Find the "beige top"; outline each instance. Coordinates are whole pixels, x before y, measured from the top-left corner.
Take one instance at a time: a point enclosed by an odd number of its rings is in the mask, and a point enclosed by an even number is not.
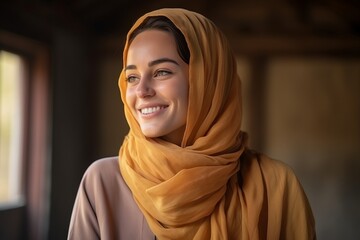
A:
[[[123,179],[120,172],[118,162],[118,157],[112,157],[99,160],[93,163],[87,170],[84,175],[79,188],[72,214],[68,236],[68,239],[81,240],[88,240],[99,239],[106,240],[111,239],[140,240],[155,239],[155,235],[151,232],[145,219],[134,200],[130,191]]]

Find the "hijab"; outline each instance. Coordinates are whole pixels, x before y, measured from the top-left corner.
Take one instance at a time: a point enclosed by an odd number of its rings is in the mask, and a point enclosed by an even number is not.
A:
[[[133,193],[135,200],[146,218],[151,229],[159,239],[228,239],[232,236],[238,236],[240,228],[240,207],[238,186],[236,174],[240,168],[239,159],[244,150],[245,142],[241,129],[241,95],[240,82],[236,69],[236,61],[224,36],[210,20],[197,13],[182,9],[161,9],[146,14],[138,19],[129,32],[123,55],[123,62],[125,68],[129,41],[129,35],[149,16],[164,16],[170,19],[183,34],[187,42],[190,52],[189,75],[189,100],[186,127],[181,146],[176,145],[157,138],[147,138],[143,135],[139,126],[126,103],[126,83],[124,71],[120,74],[119,85],[122,99],[124,103],[125,115],[130,127],[129,131],[120,150],[120,166],[121,172],[126,182]]]
[[[129,35],[149,16],[164,16],[171,20],[184,36],[190,51],[189,74],[189,91],[186,129],[180,146],[165,141],[159,138],[148,138],[143,135],[139,126],[126,102],[126,83],[124,69],[120,74],[119,85],[125,113],[130,130],[124,141],[119,153],[120,170],[125,181],[131,190],[135,200],[146,219],[151,229],[158,239],[250,239],[258,229],[258,224],[263,202],[264,191],[262,187],[263,180],[259,169],[251,166],[246,167],[247,171],[253,171],[250,181],[257,183],[243,189],[239,188],[238,172],[243,170],[239,159],[245,155],[246,141],[246,134],[241,131],[242,108],[241,91],[241,84],[237,71],[235,58],[225,37],[212,21],[200,14],[185,9],[168,8],[153,11],[144,15],[137,20],[128,33],[123,54],[123,65],[125,69],[129,42]]]

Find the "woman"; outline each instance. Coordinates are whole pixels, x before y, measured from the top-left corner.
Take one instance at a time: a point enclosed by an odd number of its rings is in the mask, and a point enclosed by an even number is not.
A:
[[[123,55],[123,68],[118,82],[130,131],[123,143],[118,158],[103,159],[92,164],[83,177],[74,207],[69,232],[69,239],[256,239],[315,239],[314,219],[306,195],[291,169],[284,164],[250,150],[246,146],[246,134],[241,131],[241,88],[234,57],[224,36],[213,23],[202,15],[183,9],[161,9],[146,14],[138,19],[128,34]]]

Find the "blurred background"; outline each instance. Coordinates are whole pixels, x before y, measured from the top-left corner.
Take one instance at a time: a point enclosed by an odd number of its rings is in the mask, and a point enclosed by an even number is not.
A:
[[[116,155],[128,128],[124,116],[117,84],[122,65],[122,50],[127,30],[138,17],[148,11],[164,7],[182,7],[199,12],[213,20],[228,37],[238,60],[238,70],[243,83],[244,118],[243,129],[249,133],[251,147],[289,164],[294,170],[304,187],[315,215],[318,239],[360,239],[360,189],[360,23],[360,2],[353,0],[250,0],[195,1],[135,0],[102,1],[98,0],[48,0],[8,1],[4,0],[0,4],[0,239],[66,239],[71,212],[79,183],[86,168],[96,159]]]

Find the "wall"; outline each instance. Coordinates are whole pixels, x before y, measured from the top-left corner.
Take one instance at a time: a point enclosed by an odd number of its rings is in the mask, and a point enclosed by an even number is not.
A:
[[[360,209],[357,205],[360,199],[358,170],[360,166],[360,94],[360,58],[317,56],[290,56],[269,57],[259,68],[250,61],[243,57],[239,58],[239,73],[243,81],[244,99],[244,121],[243,128],[250,134],[250,145],[271,157],[285,162],[292,167],[300,180],[307,194],[315,216],[318,239],[355,239],[360,235],[360,231],[356,226],[360,219]],[[257,119],[252,116],[253,109],[260,105],[263,110],[262,119]],[[263,71],[263,80],[259,81],[253,77],[255,71]],[[259,101],[250,94],[256,92],[260,92],[264,95]]]
[[[359,209],[357,205],[360,201],[360,197],[358,188],[360,181],[358,170],[360,166],[360,80],[360,59],[351,59],[331,57],[302,57],[298,58],[290,57],[283,57],[270,60],[267,70],[266,118],[265,151],[275,158],[283,159],[294,168],[303,184],[313,208],[317,224],[319,239],[356,239],[360,233],[356,225],[359,221]]]
[[[52,133],[51,172],[49,173],[51,177],[50,212],[49,233],[48,235],[49,239],[66,239],[72,208],[75,200],[75,196],[83,173],[88,166],[95,160],[95,150],[94,145],[96,141],[96,131],[94,127],[96,125],[97,111],[92,91],[94,78],[96,72],[92,66],[96,58],[94,58],[91,51],[91,42],[86,34],[66,30],[60,28],[54,29],[52,45],[52,68],[51,70],[53,83],[52,88],[53,95],[52,116]]]
[[[122,56],[121,47],[119,43],[118,50],[111,53],[105,52],[100,53],[99,74],[99,79],[101,79],[101,84],[98,89],[99,109],[98,119],[99,125],[98,124],[99,147],[100,157],[111,156],[116,156],[122,143],[124,137],[127,133],[129,129],[123,113],[123,107],[118,86],[118,80],[122,66],[121,60]]]

